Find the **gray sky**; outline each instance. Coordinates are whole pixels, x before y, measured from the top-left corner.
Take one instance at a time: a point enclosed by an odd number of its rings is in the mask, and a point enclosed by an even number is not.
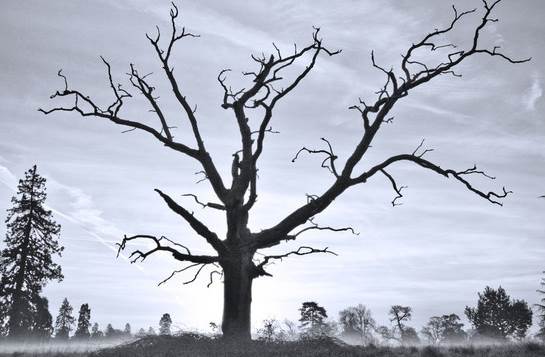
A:
[[[459,68],[464,78],[445,77],[415,91],[394,109],[396,120],[378,135],[367,164],[401,153],[411,152],[423,138],[434,150],[427,158],[447,168],[466,169],[476,163],[498,180],[477,182],[486,190],[508,188],[515,192],[500,208],[466,191],[461,185],[410,165],[398,165],[392,171],[400,184],[409,186],[399,208],[389,205],[395,193],[381,176],[350,190],[317,219],[320,223],[355,227],[361,234],[308,234],[298,243],[334,249],[340,256],[314,256],[289,259],[268,269],[275,277],[258,279],[254,285],[253,326],[268,317],[297,319],[299,303],[312,299],[325,306],[332,317],[348,305],[363,303],[370,307],[379,322],[386,323],[387,309],[395,303],[414,307],[414,326],[419,329],[432,314],[463,313],[463,307],[476,303],[476,294],[486,286],[504,286],[512,296],[536,303],[540,272],[545,269],[545,201],[536,197],[545,193],[545,128],[543,90],[545,59],[545,4],[540,0],[504,1],[496,14],[501,19],[485,32],[485,43],[502,46],[503,51],[516,57],[532,57],[532,63],[514,66],[486,56],[475,57]],[[168,27],[168,2],[135,0],[105,1],[3,1],[0,16],[1,49],[0,64],[0,212],[8,208],[16,178],[35,163],[48,179],[49,202],[62,228],[64,282],[46,287],[53,315],[66,295],[74,306],[89,302],[94,322],[122,327],[127,320],[136,328],[156,325],[163,312],[170,312],[177,327],[206,329],[209,321],[220,321],[222,305],[221,283],[207,289],[204,277],[191,286],[182,286],[183,276],[157,288],[157,283],[179,266],[169,255],[152,257],[139,266],[115,258],[114,245],[124,233],[165,235],[192,246],[195,252],[210,252],[152,191],[156,187],[175,195],[191,192],[212,199],[205,183],[195,185],[197,164],[168,150],[143,133],[125,133],[110,123],[63,113],[44,117],[35,109],[53,105],[48,96],[62,85],[55,73],[62,67],[73,88],[83,89],[99,102],[106,103],[111,95],[99,54],[110,60],[116,79],[125,82],[128,63],[135,63],[142,72],[152,72],[167,113],[177,121],[176,137],[191,143],[181,116],[163,81],[157,59],[143,34]],[[234,118],[220,108],[222,92],[215,79],[221,68],[233,68],[233,84],[241,71],[254,69],[249,54],[273,51],[272,42],[289,51],[293,42],[308,44],[313,25],[320,26],[326,45],[344,50],[340,56],[320,59],[315,71],[278,109],[272,126],[282,134],[269,137],[260,169],[260,195],[250,223],[253,229],[266,228],[305,201],[305,193],[321,193],[332,179],[313,158],[290,162],[301,145],[318,146],[323,135],[330,139],[340,157],[346,157],[361,133],[361,123],[356,113],[346,110],[360,97],[372,99],[383,79],[370,65],[369,53],[374,48],[377,60],[386,67],[399,63],[400,53],[426,33],[449,22],[451,2],[423,0],[377,1],[187,1],[181,7],[185,26],[202,37],[181,42],[174,55],[174,70],[192,103],[197,104],[202,130],[219,166],[226,172],[238,141]],[[194,207],[195,212],[219,232],[225,231],[221,215]],[[136,99],[126,114],[151,119],[143,102]],[[476,16],[461,23],[461,30],[450,39],[461,39],[478,20]],[[453,1],[461,9],[480,7],[480,0]]]

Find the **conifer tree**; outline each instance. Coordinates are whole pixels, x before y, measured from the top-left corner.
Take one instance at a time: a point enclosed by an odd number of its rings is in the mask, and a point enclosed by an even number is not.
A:
[[[40,292],[49,280],[62,280],[63,276],[59,265],[52,260],[55,255],[61,255],[63,248],[58,241],[60,226],[53,219],[52,212],[44,207],[47,196],[45,187],[46,179],[37,174],[37,167],[33,166],[19,182],[17,195],[12,198],[13,207],[9,209],[6,220],[7,228],[5,246],[0,255],[0,307],[0,323],[10,338],[24,338],[30,336],[35,317],[37,313]]]
[[[75,333],[75,337],[81,339],[90,339],[90,334],[89,329],[90,325],[91,311],[88,304],[82,304],[80,308],[78,317],[77,328]]]
[[[159,334],[162,335],[169,335],[171,334],[171,330],[172,320],[169,314],[165,312],[162,316],[159,323]]]
[[[91,338],[94,339],[100,339],[104,337],[104,333],[99,329],[99,324],[95,322],[92,327],[91,334]]]
[[[73,309],[66,297],[63,301],[59,310],[59,313],[56,319],[55,328],[55,338],[62,340],[68,340],[70,332],[75,321],[75,319],[72,314]]]
[[[131,325],[128,323],[126,323],[123,333],[125,333],[123,334],[129,337],[132,335],[131,329]]]

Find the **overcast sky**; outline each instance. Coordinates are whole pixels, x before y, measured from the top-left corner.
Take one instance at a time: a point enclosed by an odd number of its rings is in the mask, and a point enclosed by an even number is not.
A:
[[[343,195],[316,221],[337,226],[351,225],[361,234],[307,234],[299,244],[330,248],[340,255],[291,258],[268,268],[275,277],[258,279],[254,284],[253,325],[268,317],[296,319],[302,301],[314,300],[325,306],[332,318],[345,306],[362,303],[370,307],[379,323],[386,323],[389,306],[399,304],[414,307],[413,325],[419,329],[430,316],[449,313],[463,314],[464,306],[476,304],[477,292],[488,286],[504,286],[511,295],[536,304],[541,270],[545,270],[545,200],[536,198],[545,193],[545,127],[543,91],[545,60],[545,5],[541,0],[505,1],[496,11],[500,20],[484,32],[484,44],[501,45],[504,52],[515,57],[532,57],[530,64],[514,65],[486,56],[474,57],[459,69],[464,78],[443,77],[415,91],[394,109],[395,121],[380,131],[366,164],[370,164],[393,154],[412,152],[422,139],[435,150],[427,158],[443,166],[463,170],[476,164],[498,179],[475,181],[486,191],[504,186],[515,192],[499,208],[466,191],[462,185],[411,165],[397,165],[392,171],[399,183],[408,186],[400,207],[390,207],[394,192],[382,176]],[[158,288],[157,283],[181,266],[168,255],[157,255],[136,266],[115,257],[115,243],[126,233],[166,235],[201,252],[210,252],[152,191],[155,187],[177,196],[190,191],[212,200],[206,183],[195,185],[197,165],[138,132],[126,133],[111,123],[64,113],[43,117],[36,108],[53,106],[48,96],[63,85],[55,73],[61,67],[74,88],[81,89],[103,104],[112,99],[99,54],[110,60],[116,81],[125,81],[128,64],[133,63],[163,90],[160,101],[178,127],[173,134],[192,145],[179,110],[166,89],[157,59],[143,34],[168,26],[168,1],[121,0],[117,1],[3,1],[0,13],[1,52],[0,63],[0,211],[6,212],[18,177],[35,163],[48,181],[49,204],[62,228],[64,282],[49,284],[45,290],[54,316],[64,296],[78,309],[81,303],[90,303],[93,321],[121,328],[127,321],[135,328],[156,326],[162,313],[170,312],[176,327],[206,329],[210,321],[221,322],[222,285],[218,283],[207,289],[205,277],[188,287],[181,276]],[[278,108],[272,127],[282,133],[268,137],[260,168],[260,195],[250,223],[254,231],[269,226],[305,201],[305,193],[320,194],[332,180],[313,158],[290,162],[301,145],[318,146],[323,135],[330,139],[340,157],[345,159],[361,133],[361,122],[356,114],[346,109],[360,97],[372,100],[384,77],[370,67],[370,50],[375,50],[377,61],[387,67],[400,63],[400,53],[426,33],[450,21],[450,1],[411,0],[385,1],[187,1],[181,7],[184,25],[202,37],[181,42],[175,52],[173,66],[190,102],[198,105],[197,113],[208,146],[225,174],[238,141],[234,118],[220,107],[222,92],[215,79],[220,69],[231,68],[233,82],[242,71],[255,69],[249,54],[273,51],[272,42],[289,52],[294,41],[304,46],[311,39],[312,25],[319,26],[326,45],[344,52],[332,58],[320,58],[313,74]],[[225,231],[221,215],[203,210],[179,198],[220,234]],[[461,43],[479,19],[477,15],[462,22],[450,39]],[[126,115],[151,120],[143,102],[135,99]],[[480,0],[453,1],[461,10],[481,6]]]

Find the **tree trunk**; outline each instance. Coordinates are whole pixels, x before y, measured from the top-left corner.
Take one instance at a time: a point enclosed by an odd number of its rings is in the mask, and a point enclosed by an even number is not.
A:
[[[254,267],[251,254],[247,253],[234,257],[227,262],[223,264],[224,278],[224,305],[222,327],[224,337],[231,340],[242,340],[247,341],[251,339],[251,313],[252,291],[252,282],[254,278],[252,271]]]

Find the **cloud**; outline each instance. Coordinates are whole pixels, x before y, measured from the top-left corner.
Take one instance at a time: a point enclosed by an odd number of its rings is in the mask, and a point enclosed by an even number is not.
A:
[[[538,75],[534,75],[533,80],[531,87],[524,91],[522,101],[528,111],[534,111],[538,100],[542,97],[543,93],[543,89]]]

